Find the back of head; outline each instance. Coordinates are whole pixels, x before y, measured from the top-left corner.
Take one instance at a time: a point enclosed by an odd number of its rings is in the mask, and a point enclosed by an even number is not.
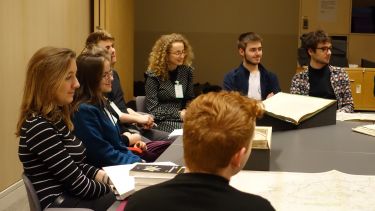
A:
[[[21,111],[17,126],[17,130],[16,134],[19,136],[20,128],[24,121],[33,114],[41,115],[52,121],[62,118],[67,123],[69,127],[72,127],[69,116],[70,116],[70,105],[58,106],[55,101],[56,94],[58,89],[61,85],[68,73],[68,70],[75,58],[75,52],[67,48],[43,47],[33,54],[29,62],[27,68],[24,90],[21,106]]]
[[[238,49],[242,49],[245,50],[247,45],[247,43],[252,42],[262,42],[262,38],[257,34],[254,32],[245,32],[247,33],[242,33],[239,37],[237,43]]]
[[[248,150],[253,135],[256,118],[261,116],[263,112],[263,105],[258,101],[242,96],[237,92],[231,92],[224,91],[220,92],[212,92],[201,95],[191,102],[188,107],[184,119],[183,133],[184,155],[185,163],[191,172],[202,172],[217,173],[222,169],[228,166],[232,156],[244,147]]]
[[[77,90],[73,104],[76,110],[80,103],[85,102],[95,104],[103,105],[103,99],[102,94],[100,91],[100,84],[103,76],[104,66],[104,61],[110,62],[110,56],[107,50],[99,47],[94,46],[87,50],[77,57],[77,77],[80,83],[80,88]]]
[[[190,66],[194,57],[193,51],[191,46],[189,42],[183,35],[175,33],[171,33],[173,34],[162,35],[155,43],[149,56],[149,61],[148,70],[153,72],[158,76],[166,77],[168,74],[168,70],[166,69],[167,65],[167,57],[170,50],[172,46],[172,43],[179,42],[183,42],[184,46],[185,55],[183,64],[186,65]]]
[[[315,51],[319,43],[331,42],[331,38],[329,37],[327,33],[322,30],[318,30],[316,31],[315,31],[303,34],[300,38],[301,42],[301,48],[303,48],[307,51],[308,49],[312,49]]]
[[[91,48],[93,46],[97,45],[99,41],[104,41],[109,40],[113,41],[115,40],[113,36],[111,34],[104,30],[100,30],[90,33],[86,40],[86,45],[85,43],[86,48]]]

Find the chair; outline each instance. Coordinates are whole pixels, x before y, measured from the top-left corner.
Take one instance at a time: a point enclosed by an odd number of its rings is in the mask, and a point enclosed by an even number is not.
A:
[[[361,58],[361,67],[371,68],[375,68],[375,61],[372,61],[367,59]]]
[[[22,176],[23,182],[24,182],[28,198],[30,211],[42,211],[38,197],[32,183],[31,182],[27,176],[23,173]],[[48,208],[44,210],[47,211],[92,211],[91,209],[81,208]]]
[[[136,108],[137,112],[146,112],[145,103],[145,96],[136,96]]]

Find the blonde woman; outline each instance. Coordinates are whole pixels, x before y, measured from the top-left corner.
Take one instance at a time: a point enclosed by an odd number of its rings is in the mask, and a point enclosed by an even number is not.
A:
[[[85,148],[81,141],[72,134],[73,125],[71,119],[71,104],[76,89],[80,86],[76,77],[77,70],[74,52],[69,49],[49,47],[44,47],[37,51],[32,57],[28,65],[20,115],[17,125],[16,135],[20,137],[19,148],[19,158],[23,165],[25,175],[30,179],[37,193],[42,209],[50,207],[90,208],[94,210],[107,210],[116,200],[108,185],[110,181],[104,171],[85,163]]]
[[[172,132],[174,129],[178,129],[182,127],[182,122],[185,112],[185,107],[187,102],[193,99],[194,95],[193,88],[193,70],[192,66],[193,52],[188,40],[181,34],[172,33],[167,35],[162,35],[155,43],[150,54],[148,69],[145,74],[146,108],[150,114],[154,115],[156,124],[158,125],[158,129],[168,132]]]

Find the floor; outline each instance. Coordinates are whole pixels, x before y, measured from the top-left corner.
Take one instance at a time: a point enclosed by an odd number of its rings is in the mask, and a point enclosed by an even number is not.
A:
[[[29,211],[29,208],[28,201],[25,188],[22,181],[20,181],[14,185],[6,190],[0,193],[0,211]]]
[[[29,211],[29,207],[28,203],[27,194],[25,188],[25,187],[22,181],[20,181],[15,184],[6,190],[0,193],[0,211]],[[115,202],[115,204],[111,206],[108,210],[109,211],[115,211],[119,204],[119,202]]]

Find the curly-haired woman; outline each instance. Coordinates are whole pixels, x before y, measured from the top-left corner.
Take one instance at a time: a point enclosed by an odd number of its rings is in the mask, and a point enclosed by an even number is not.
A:
[[[181,34],[172,33],[167,35],[162,35],[155,43],[149,56],[149,62],[148,69],[145,74],[146,108],[148,112],[154,115],[155,121],[158,125],[158,129],[168,132],[171,132],[175,129],[182,128],[182,122],[185,112],[186,103],[194,98],[193,85],[193,69],[191,65],[193,57],[194,57],[192,49],[187,39]]]

